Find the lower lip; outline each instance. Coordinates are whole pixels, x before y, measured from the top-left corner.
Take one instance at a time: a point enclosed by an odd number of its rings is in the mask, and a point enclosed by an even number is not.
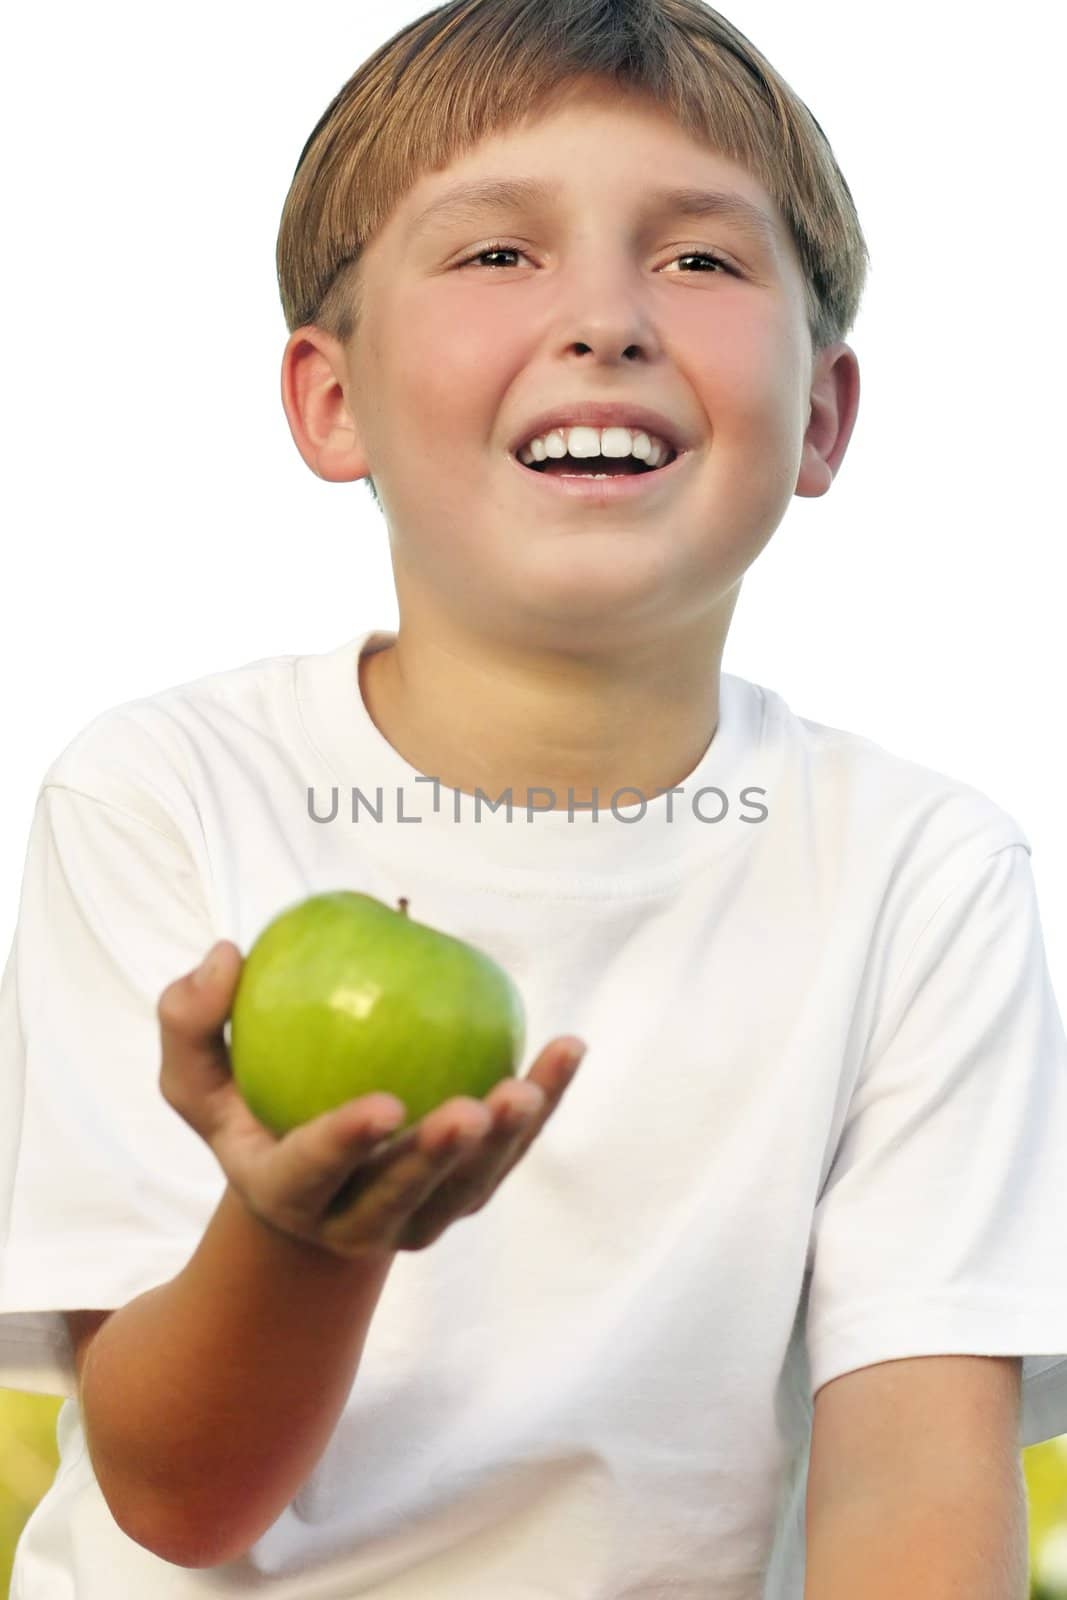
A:
[[[546,491],[563,497],[596,504],[607,504],[653,494],[672,480],[692,452],[680,452],[670,464],[654,471],[597,478],[582,476],[559,476],[530,469],[509,453],[509,460],[525,478],[544,487]]]

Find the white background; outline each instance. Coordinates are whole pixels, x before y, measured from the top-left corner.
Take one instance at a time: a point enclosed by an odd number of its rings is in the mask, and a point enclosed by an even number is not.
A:
[[[397,626],[385,525],[364,486],[324,484],[300,460],[281,407],[278,370],[286,339],[273,258],[281,209],[301,147],[328,102],[364,57],[427,7],[402,3],[77,5],[68,1],[10,13],[0,78],[7,244],[1,256],[4,288],[2,674],[6,754],[0,835],[0,939],[6,952],[14,929],[27,833],[41,774],[78,730],[109,706],[264,655],[330,648],[365,628]],[[891,10],[857,8],[852,0],[734,0],[725,13],[768,57],[820,120],[854,193],[874,264],[853,344],[863,383],[859,421],[839,477],[823,499],[797,499],[746,579],[723,668],[777,689],[799,715],[864,734],[898,753],[978,786],[1018,818],[1031,842],[1053,982],[1067,1011],[1067,857],[1061,825],[1061,698],[1064,680],[1062,456],[1065,262],[1060,244],[1060,63],[1047,6],[1019,0],[1007,29],[981,8],[903,0]]]

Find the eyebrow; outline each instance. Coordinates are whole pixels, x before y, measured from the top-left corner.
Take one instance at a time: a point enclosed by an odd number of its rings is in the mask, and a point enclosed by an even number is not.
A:
[[[490,210],[519,209],[557,198],[563,186],[536,179],[486,179],[457,185],[440,196],[416,216],[410,225],[409,233],[412,238],[448,217],[460,220],[472,220]],[[698,218],[720,219],[729,222],[760,244],[774,251],[780,244],[780,231],[771,217],[762,209],[737,191],[684,187],[656,188],[646,196],[644,206],[648,212]]]

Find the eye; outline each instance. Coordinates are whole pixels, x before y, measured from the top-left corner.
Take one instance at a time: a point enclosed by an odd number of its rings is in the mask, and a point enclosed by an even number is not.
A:
[[[735,276],[740,276],[738,270],[722,257],[716,253],[708,251],[687,251],[672,259],[677,260],[703,260],[708,261],[722,268],[728,273]]]
[[[486,256],[497,254],[526,255],[520,249],[502,244],[490,244],[472,256],[457,264],[462,267],[479,261]]]
[[[677,261],[692,260],[700,260],[707,261],[736,277],[740,277],[741,273],[724,258],[713,252],[702,250],[684,252],[672,259]],[[502,242],[489,244],[478,252],[457,264],[461,268],[481,261],[484,257],[501,254],[525,256],[526,252]]]

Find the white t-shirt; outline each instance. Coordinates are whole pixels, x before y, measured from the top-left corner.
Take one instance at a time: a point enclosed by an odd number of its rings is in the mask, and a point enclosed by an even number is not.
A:
[[[84,727],[44,775],[32,823],[16,931],[0,994],[0,1383],[69,1397],[58,1418],[59,1469],[18,1544],[12,1600],[184,1600],[249,1592],[280,1600],[652,1600],[802,1600],[806,1479],[813,1392],[837,1374],[895,1358],[952,1353],[1024,1356],[1021,1448],[1067,1430],[1067,1184],[1067,1042],[1048,973],[1027,841],[1016,821],[978,790],[848,733],[797,717],[777,693],[723,672],[719,727],[693,772],[672,795],[600,797],[600,811],[491,809],[418,773],[374,726],[358,689],[357,656],[396,637],[376,630],[320,654],[265,659],[112,708]],[[241,1562],[187,1570],[161,1561],[119,1531],[98,1489],[83,1434],[62,1310],[119,1307],[183,1269],[226,1186],[214,1156],[159,1092],[158,994],[224,936],[244,951],[283,906],[336,887],[409,902],[409,916],[482,947],[515,977],[527,1010],[524,1072],[551,1037],[576,1033],[589,1051],[556,1116],[482,1211],[455,1224],[428,1249],[396,1256],[338,1428],[301,1491]]]

